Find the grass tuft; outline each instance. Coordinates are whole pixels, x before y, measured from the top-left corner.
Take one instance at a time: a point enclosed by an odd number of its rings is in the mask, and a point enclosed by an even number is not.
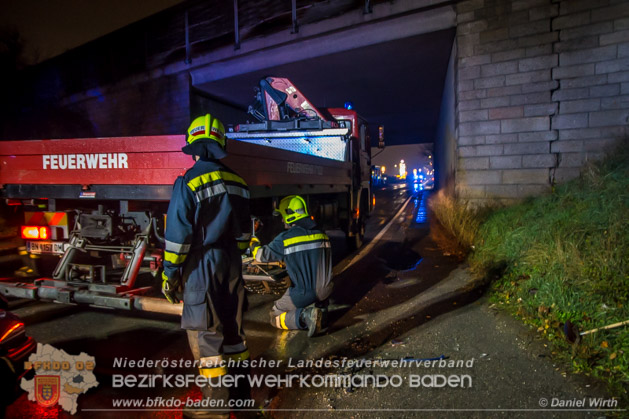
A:
[[[482,221],[486,218],[490,211],[491,206],[483,207],[472,207],[467,202],[459,200],[449,195],[442,190],[431,197],[427,204],[433,215],[432,219],[431,232],[432,238],[441,248],[450,253],[464,257],[471,252],[474,247]]]
[[[576,372],[583,372],[606,381],[616,395],[626,400],[629,386],[629,326],[585,335],[578,345],[570,345],[565,340],[563,325],[568,319],[584,331],[629,319],[629,194],[629,149],[623,146],[603,161],[587,164],[579,178],[557,187],[550,195],[529,199],[512,207],[496,209],[476,220],[477,215],[462,203],[452,202],[451,198],[438,197],[432,208],[439,222],[464,248],[473,249],[468,258],[472,271],[481,278],[499,278],[490,285],[492,301],[534,327],[553,343],[554,353],[560,358],[564,356]]]

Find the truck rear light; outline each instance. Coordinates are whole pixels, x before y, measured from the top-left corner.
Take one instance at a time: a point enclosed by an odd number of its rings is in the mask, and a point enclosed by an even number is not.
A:
[[[24,323],[20,322],[16,323],[7,330],[0,338],[0,344],[4,341],[14,337],[19,334],[24,332]]]
[[[42,240],[46,240],[50,238],[50,228],[46,226],[21,226],[21,236],[23,239]]]
[[[67,212],[58,211],[25,211],[22,229],[22,238],[29,239],[54,240],[60,240],[69,239],[69,232],[71,229],[69,222]],[[46,227],[44,231],[41,230],[42,227]]]

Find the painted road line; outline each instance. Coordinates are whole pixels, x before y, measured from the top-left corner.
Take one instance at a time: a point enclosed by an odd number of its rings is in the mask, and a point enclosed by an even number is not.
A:
[[[361,249],[359,253],[354,256],[348,263],[341,267],[339,262],[333,269],[333,276],[339,275],[355,263],[359,261],[371,251],[375,245],[379,242],[389,229],[396,220],[402,213],[411,199],[410,196],[404,203],[400,209],[396,214],[382,230],[365,246]]]

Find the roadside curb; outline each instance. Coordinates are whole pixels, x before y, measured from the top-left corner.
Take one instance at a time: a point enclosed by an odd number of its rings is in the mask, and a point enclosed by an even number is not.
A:
[[[398,334],[395,332],[396,326],[406,321],[410,321],[418,326],[424,322],[425,318],[416,318],[421,314],[431,308],[439,305],[451,303],[455,307],[459,300],[476,300],[481,294],[475,295],[483,288],[483,283],[474,279],[465,268],[465,264],[461,264],[444,279],[425,291],[402,303],[376,312],[367,314],[361,322],[337,331],[330,335],[332,342],[324,348],[314,348],[303,355],[309,358],[317,359],[341,353],[356,352],[351,345],[358,346],[358,342],[368,340],[371,347],[379,346],[389,339]]]

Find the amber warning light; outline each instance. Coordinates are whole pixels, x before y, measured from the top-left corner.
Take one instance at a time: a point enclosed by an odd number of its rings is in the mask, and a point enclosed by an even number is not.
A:
[[[49,227],[45,226],[22,226],[21,231],[21,238],[26,239],[45,240],[50,237],[50,231]]]

